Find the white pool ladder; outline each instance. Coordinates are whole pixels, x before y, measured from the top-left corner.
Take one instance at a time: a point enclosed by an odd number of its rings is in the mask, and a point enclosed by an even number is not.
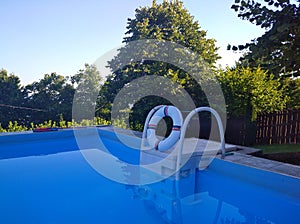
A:
[[[194,115],[200,112],[205,112],[203,111],[209,112],[215,116],[218,125],[221,144],[221,149],[220,147],[221,153],[221,157],[224,158],[225,156],[225,143],[224,130],[223,126],[222,121],[218,113],[213,109],[209,107],[199,107],[191,111],[185,119],[182,128],[181,126],[181,131],[179,140],[178,144],[179,144],[177,155],[176,167],[177,173],[180,170],[181,166],[183,149],[183,145],[186,132],[186,130],[191,119]],[[144,125],[142,137],[142,146],[145,147],[146,143],[147,134],[147,130],[148,124],[150,120],[154,113],[162,107],[167,106],[165,105],[161,105],[154,107],[148,114]]]
[[[185,119],[182,127],[181,130],[179,142],[178,144],[179,144],[177,155],[176,169],[178,173],[180,169],[182,157],[183,145],[187,127],[192,117],[196,114],[204,111],[209,112],[215,116],[216,120],[218,125],[220,138],[221,144],[221,150],[222,156],[220,157],[224,158],[225,156],[225,143],[224,130],[223,126],[222,121],[218,113],[213,109],[209,107],[200,107],[191,111]]]

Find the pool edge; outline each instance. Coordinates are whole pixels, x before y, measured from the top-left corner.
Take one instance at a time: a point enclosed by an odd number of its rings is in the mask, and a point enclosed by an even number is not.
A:
[[[233,154],[225,157],[224,160],[229,162],[259,169],[284,175],[293,177],[299,179],[300,179],[300,166],[290,164],[282,162],[267,159],[253,156],[252,155],[240,153],[237,151],[238,152],[233,152]],[[220,154],[219,156],[218,154],[217,158],[221,158]]]

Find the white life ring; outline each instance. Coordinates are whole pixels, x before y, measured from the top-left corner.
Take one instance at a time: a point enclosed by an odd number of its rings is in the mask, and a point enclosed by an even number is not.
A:
[[[151,147],[156,149],[162,151],[168,150],[176,144],[180,137],[180,132],[183,120],[182,115],[178,108],[177,108],[173,106],[164,106],[155,112],[155,113],[151,118],[148,124],[147,129],[147,141]],[[167,117],[165,116],[169,116],[173,119],[173,124],[172,131],[168,137],[162,140],[159,140],[156,136],[156,129],[157,125],[162,118]]]

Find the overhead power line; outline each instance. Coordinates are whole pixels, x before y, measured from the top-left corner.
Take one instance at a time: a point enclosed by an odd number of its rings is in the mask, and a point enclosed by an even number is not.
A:
[[[6,107],[16,109],[20,109],[29,110],[36,111],[47,112],[47,110],[45,110],[37,108],[33,108],[18,106],[4,104],[0,104],[0,107]]]

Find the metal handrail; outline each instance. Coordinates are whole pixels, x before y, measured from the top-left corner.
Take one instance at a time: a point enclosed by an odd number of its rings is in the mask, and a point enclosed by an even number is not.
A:
[[[209,107],[200,107],[191,111],[186,118],[181,129],[181,132],[179,141],[179,145],[177,155],[176,171],[179,172],[180,168],[182,155],[183,145],[184,140],[187,127],[192,117],[196,114],[200,112],[206,111],[212,113],[215,117],[216,118],[219,129],[219,131],[221,142],[221,146],[222,158],[226,157],[225,156],[225,142],[223,125],[220,117],[218,113],[213,109]]]

